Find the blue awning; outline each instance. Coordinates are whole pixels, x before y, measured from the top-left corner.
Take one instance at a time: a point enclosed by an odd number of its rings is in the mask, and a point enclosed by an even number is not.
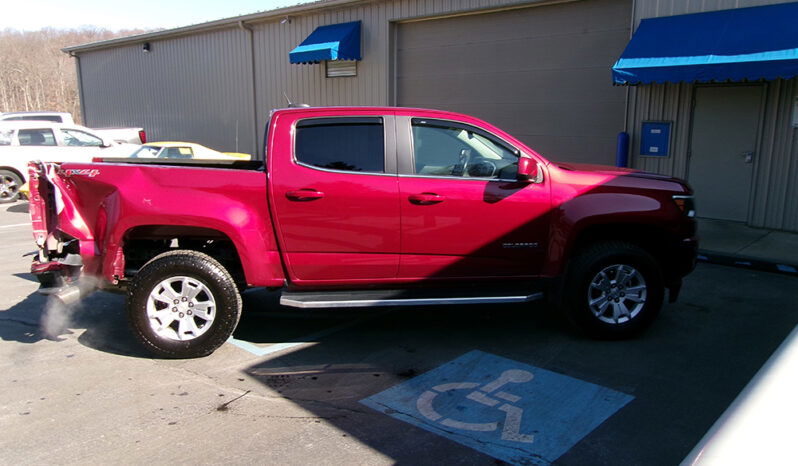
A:
[[[318,27],[298,46],[289,53],[290,63],[296,64],[315,63],[325,60],[361,60],[361,21],[351,22]]]
[[[798,2],[774,5],[647,19],[643,20],[619,59],[612,68],[614,84],[664,83],[669,82],[710,82],[772,80],[779,78],[787,79],[798,75]]]

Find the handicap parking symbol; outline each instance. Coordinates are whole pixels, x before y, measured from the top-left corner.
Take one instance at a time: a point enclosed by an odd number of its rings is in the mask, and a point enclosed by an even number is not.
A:
[[[479,351],[471,352],[421,375],[360,401],[369,407],[512,464],[550,464],[617,411],[631,401],[633,397],[605,387]]]

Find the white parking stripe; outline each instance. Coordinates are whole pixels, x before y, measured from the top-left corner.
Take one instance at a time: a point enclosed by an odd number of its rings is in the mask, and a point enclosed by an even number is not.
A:
[[[322,338],[382,316],[394,311],[394,309],[388,309],[381,312],[367,315],[363,317],[318,332],[292,341],[274,344],[264,347],[260,347],[250,342],[236,339],[232,336],[226,341],[248,352],[257,356],[263,356],[272,354],[301,346],[315,344]]]
[[[28,222],[29,223],[24,223],[8,225],[4,225],[0,226],[0,229],[5,228],[11,228],[24,226],[28,226],[32,225]]]

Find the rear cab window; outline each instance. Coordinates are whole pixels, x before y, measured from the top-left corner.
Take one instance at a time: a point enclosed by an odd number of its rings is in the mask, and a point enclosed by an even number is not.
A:
[[[295,158],[297,163],[314,168],[329,170],[364,173],[385,173],[385,147],[384,124],[382,117],[326,117],[301,120],[296,124],[295,148]]]

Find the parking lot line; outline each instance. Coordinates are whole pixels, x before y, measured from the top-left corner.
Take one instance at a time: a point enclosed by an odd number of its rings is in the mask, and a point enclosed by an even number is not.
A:
[[[10,225],[6,225],[0,226],[0,229],[7,228],[12,228],[17,227],[28,226],[32,225],[28,222],[26,223],[14,224]]]
[[[265,347],[261,347],[245,340],[239,340],[233,337],[228,338],[228,342],[248,352],[257,356],[264,356],[273,354],[302,346],[315,344],[318,340],[338,332],[355,326],[370,320],[383,316],[388,313],[393,312],[393,308],[377,313],[371,314],[334,327],[329,328],[288,342],[276,343]]]

